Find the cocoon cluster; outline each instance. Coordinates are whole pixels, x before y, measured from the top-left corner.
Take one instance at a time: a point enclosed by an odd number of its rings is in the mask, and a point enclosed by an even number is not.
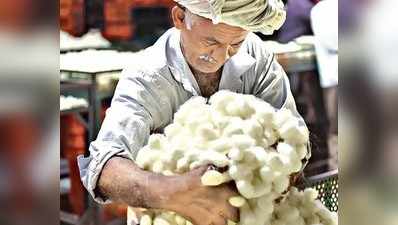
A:
[[[275,225],[285,224],[286,225],[301,225],[312,224],[335,225],[338,223],[337,218],[337,213],[329,211],[320,201],[316,199],[318,195],[317,190],[310,188],[308,188],[303,191],[298,191],[296,187],[291,187],[286,197],[277,204],[275,204],[274,212],[270,224]]]
[[[219,91],[210,98],[208,104],[205,98],[195,97],[189,100],[175,113],[173,123],[166,127],[163,134],[155,134],[150,136],[148,144],[139,151],[136,160],[137,165],[143,169],[166,175],[172,175],[184,173],[199,166],[211,164],[219,168],[226,168],[225,172],[221,173],[216,170],[209,170],[202,177],[202,184],[212,186],[218,185],[233,180],[240,195],[230,198],[229,202],[240,209],[240,225],[265,225],[275,221],[274,216],[276,205],[275,200],[284,195],[289,187],[289,178],[291,174],[299,171],[303,168],[302,161],[307,156],[308,131],[306,127],[299,125],[299,120],[287,109],[277,110],[267,103],[251,95],[238,94],[227,91]],[[162,215],[162,225],[181,225],[189,222],[180,218],[178,224],[166,211],[149,215],[151,220],[144,216],[145,221],[140,221],[148,225],[160,223],[155,219]],[[171,218],[164,220],[166,214]]]

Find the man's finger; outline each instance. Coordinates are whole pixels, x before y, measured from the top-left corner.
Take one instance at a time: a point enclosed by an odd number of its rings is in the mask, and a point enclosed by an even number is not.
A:
[[[212,221],[213,225],[226,225],[227,223],[227,221],[223,216],[219,215],[213,215],[213,219]],[[214,211],[213,213],[215,213]]]
[[[239,215],[238,208],[233,207],[227,203],[226,208],[227,210],[224,215],[225,220],[229,219],[230,220],[234,221],[235,222],[239,221]]]

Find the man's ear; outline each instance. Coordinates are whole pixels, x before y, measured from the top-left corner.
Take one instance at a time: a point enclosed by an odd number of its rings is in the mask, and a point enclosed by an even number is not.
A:
[[[185,28],[185,24],[184,20],[185,14],[184,10],[177,6],[174,6],[171,13],[173,22],[175,27],[180,30],[181,30]]]

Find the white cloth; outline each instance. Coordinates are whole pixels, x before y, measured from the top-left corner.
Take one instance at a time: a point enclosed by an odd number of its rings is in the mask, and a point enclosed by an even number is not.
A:
[[[201,95],[200,89],[182,53],[180,46],[180,31],[172,27],[153,45],[140,53],[145,64],[134,65],[134,61],[131,62],[131,67],[125,69],[118,84],[110,108],[106,111],[106,116],[96,140],[89,145],[90,157],[84,158],[80,156],[78,160],[82,182],[87,189],[98,202],[103,203],[106,201],[95,195],[94,190],[100,173],[107,160],[115,155],[123,156],[134,160],[139,150],[146,144],[151,131],[159,131],[172,122],[173,116],[180,106],[193,96]],[[274,56],[266,51],[261,39],[250,32],[237,54],[231,57],[224,65],[220,82],[219,89],[227,89],[239,93],[252,94],[262,99],[277,108],[288,108],[305,124],[296,109],[295,102],[291,93],[288,78],[280,65],[276,61]]]
[[[315,48],[319,70],[320,78],[320,84],[322,88],[326,88],[338,85],[338,0],[323,0],[314,6],[311,12],[311,23],[315,38]]]
[[[286,14],[282,0],[173,0],[185,7],[194,14],[210,19],[215,24],[222,22],[233,26],[237,26],[253,32],[260,32],[264,34],[272,34],[274,30],[280,29],[286,18]]]

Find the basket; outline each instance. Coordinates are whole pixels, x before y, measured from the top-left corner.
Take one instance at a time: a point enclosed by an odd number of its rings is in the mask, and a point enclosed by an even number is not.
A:
[[[313,176],[308,178],[304,178],[301,183],[297,187],[300,189],[308,188],[311,187],[316,189],[319,193],[318,198],[330,211],[337,212],[338,210],[338,170],[335,170]]]

